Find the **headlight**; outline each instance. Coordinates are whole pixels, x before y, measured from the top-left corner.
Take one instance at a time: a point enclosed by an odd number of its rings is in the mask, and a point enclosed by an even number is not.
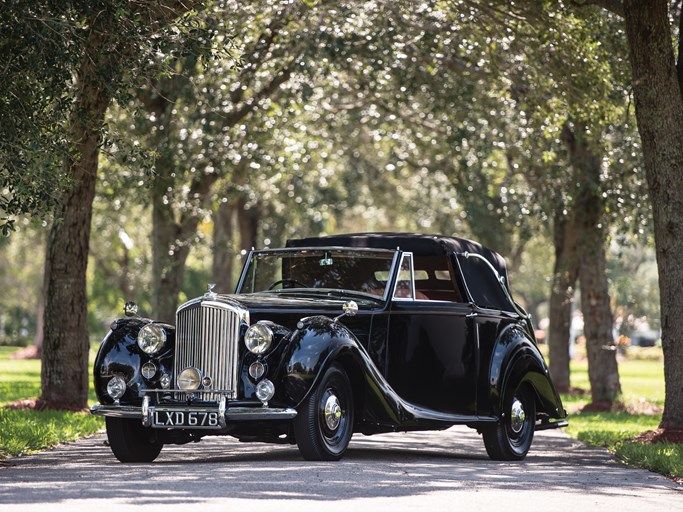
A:
[[[265,324],[259,322],[249,327],[245,334],[245,345],[249,351],[255,354],[262,354],[267,351],[271,344],[273,337],[273,330]]]
[[[137,339],[138,346],[147,354],[155,354],[164,346],[167,338],[165,330],[160,325],[151,323],[144,326],[139,332]]]
[[[200,385],[202,377],[199,371],[195,368],[190,367],[183,370],[178,376],[177,381],[177,385],[179,389],[189,391],[198,389]]]

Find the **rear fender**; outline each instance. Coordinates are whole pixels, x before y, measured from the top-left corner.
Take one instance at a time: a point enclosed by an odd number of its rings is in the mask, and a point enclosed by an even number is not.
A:
[[[505,328],[500,335],[495,347],[490,370],[490,381],[491,403],[494,409],[491,413],[500,417],[503,410],[503,401],[508,392],[512,392],[521,384],[527,384],[533,389],[537,399],[537,413],[547,414],[551,418],[560,419],[566,416],[561,400],[552,382],[548,368],[543,357],[538,348],[521,327],[514,324]]]

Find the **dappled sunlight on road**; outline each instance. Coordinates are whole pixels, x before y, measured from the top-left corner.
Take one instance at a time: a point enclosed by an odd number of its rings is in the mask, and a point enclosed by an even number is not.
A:
[[[646,471],[630,469],[614,461],[606,451],[587,447],[559,432],[544,432],[537,435],[531,452],[525,461],[516,463],[491,461],[486,455],[480,436],[467,428],[454,428],[441,432],[383,434],[369,437],[355,435],[345,459],[336,463],[303,461],[295,446],[242,443],[230,438],[210,438],[198,444],[166,447],[157,461],[150,464],[121,464],[116,461],[100,435],[44,453],[10,460],[0,471],[0,503],[17,505],[6,510],[30,510],[48,506],[52,511],[97,503],[98,512],[130,505],[164,506],[165,510],[185,510],[187,506],[201,506],[205,511],[226,503],[270,507],[275,499],[279,510],[299,509],[305,503],[325,502],[325,509],[340,510],[351,500],[359,504],[409,507],[431,503],[437,507],[453,500],[476,499],[482,503],[521,496],[541,502],[559,499],[580,503],[631,503],[635,509],[665,509],[682,497],[676,484]]]

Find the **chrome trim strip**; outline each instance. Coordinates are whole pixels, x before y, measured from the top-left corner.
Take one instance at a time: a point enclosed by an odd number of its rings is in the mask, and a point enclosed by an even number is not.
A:
[[[235,421],[258,420],[281,420],[294,419],[297,415],[296,409],[290,408],[277,408],[261,407],[257,408],[245,407],[237,407],[227,409],[225,415],[226,419]]]
[[[247,273],[251,263],[253,256],[256,251],[254,249],[250,250],[244,263],[234,293],[238,295],[242,289],[247,278]]]
[[[396,301],[409,301],[411,302],[415,300],[416,293],[415,286],[414,277],[413,252],[403,252],[398,267],[398,271],[396,275],[396,281],[395,281],[391,295],[391,300]],[[408,270],[410,276],[411,290],[412,295],[409,297],[397,297],[396,294],[398,283],[401,279],[400,280],[401,268],[405,260],[409,260],[410,264],[410,268]]]
[[[95,404],[90,408],[91,414],[98,416],[104,416],[128,418],[135,418],[142,419],[142,408],[134,406],[122,406]]]

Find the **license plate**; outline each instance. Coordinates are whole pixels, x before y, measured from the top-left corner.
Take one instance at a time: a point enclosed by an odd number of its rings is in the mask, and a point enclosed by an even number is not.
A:
[[[203,429],[220,428],[218,411],[184,411],[162,410],[154,410],[152,427],[163,428],[191,428]]]

